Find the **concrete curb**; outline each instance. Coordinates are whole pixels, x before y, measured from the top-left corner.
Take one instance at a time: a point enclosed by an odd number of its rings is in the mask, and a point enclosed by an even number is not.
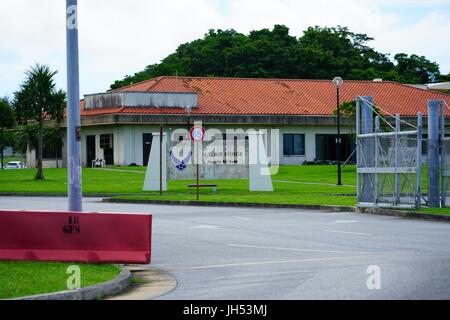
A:
[[[251,203],[229,202],[213,202],[191,201],[160,200],[141,200],[121,199],[105,198],[102,202],[113,203],[142,204],[160,205],[183,206],[191,206],[214,207],[230,207],[253,208],[282,208],[291,209],[324,210],[330,211],[341,212],[355,212],[355,207],[340,206],[318,205],[287,204],[259,203]]]
[[[443,221],[450,222],[450,215],[432,214],[408,211],[397,210],[384,208],[356,208],[355,212],[363,214],[373,214],[378,215],[393,216],[403,218],[413,219],[428,220]]]
[[[38,295],[29,296],[15,299],[11,300],[24,300],[28,301],[33,300],[93,300],[100,299],[104,297],[114,295],[119,293],[123,291],[130,286],[132,276],[129,270],[123,267],[119,275],[119,276],[112,280],[101,284],[83,288],[76,290],[64,291],[53,293]]]
[[[67,193],[50,193],[42,192],[44,193],[34,192],[27,193],[21,192],[7,192],[1,193],[0,191],[0,197],[68,197]],[[105,197],[124,196],[129,196],[134,194],[106,193],[90,193],[88,194],[83,194],[83,197],[88,198],[101,198]]]
[[[421,213],[384,208],[366,208],[343,206],[321,205],[282,204],[258,203],[243,203],[221,202],[208,202],[186,201],[158,200],[143,200],[119,199],[105,198],[102,202],[113,203],[142,204],[159,205],[186,206],[219,207],[254,208],[269,208],[292,209],[314,210],[321,211],[344,212],[349,212],[363,214],[370,214],[392,216],[413,219],[421,219],[441,221],[446,221],[450,222],[450,215],[445,215]]]

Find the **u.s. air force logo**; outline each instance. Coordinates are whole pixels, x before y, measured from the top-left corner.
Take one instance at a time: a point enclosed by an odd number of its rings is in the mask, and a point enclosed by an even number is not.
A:
[[[180,171],[184,171],[187,167],[187,165],[192,157],[193,154],[192,151],[189,152],[186,158],[185,158],[181,160],[177,158],[173,152],[173,150],[171,150],[170,153],[170,157],[172,162],[176,168],[177,169]]]

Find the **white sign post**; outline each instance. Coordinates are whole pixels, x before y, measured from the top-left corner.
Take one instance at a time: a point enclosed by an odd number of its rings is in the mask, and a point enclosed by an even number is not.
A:
[[[262,132],[250,131],[249,134],[249,191],[274,192],[270,170],[268,164],[266,151],[263,140],[263,136]]]
[[[190,131],[190,136],[192,140],[193,140],[195,144],[196,164],[196,182],[197,196],[197,200],[198,202],[200,197],[199,194],[200,183],[199,162],[199,144],[203,142],[205,135],[205,131],[203,127],[201,126],[194,126]]]
[[[143,191],[160,191],[162,182],[162,190],[167,192],[167,170],[166,165],[167,161],[166,156],[166,146],[167,136],[165,132],[163,135],[163,140],[159,131],[158,132],[153,133],[153,141],[150,153],[149,161],[145,178]],[[162,147],[162,162],[160,156],[160,151],[161,145]],[[161,182],[161,178],[160,173],[162,173],[162,180]],[[160,144],[161,140],[162,140],[162,144]]]

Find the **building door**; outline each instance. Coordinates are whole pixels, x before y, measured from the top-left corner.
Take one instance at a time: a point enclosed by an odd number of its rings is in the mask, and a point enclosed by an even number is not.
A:
[[[103,150],[105,163],[107,165],[114,165],[114,147],[113,149],[114,143],[113,138],[113,134],[104,134],[100,135],[100,146]]]
[[[316,137],[316,161],[337,161],[336,148],[336,143],[337,135],[327,134],[317,134]],[[352,153],[354,147],[354,143],[352,143],[351,136],[347,135],[341,135],[342,139],[341,150],[341,161],[345,161]]]
[[[87,161],[86,165],[87,167],[91,167],[94,160],[96,160],[96,135],[86,136],[86,141],[87,153],[86,151],[87,157]]]
[[[153,136],[151,133],[144,133],[143,136],[143,166],[147,166],[148,165],[151,148],[152,144]]]

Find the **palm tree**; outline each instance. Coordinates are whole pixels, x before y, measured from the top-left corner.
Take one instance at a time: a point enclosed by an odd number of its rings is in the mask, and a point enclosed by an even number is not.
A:
[[[57,91],[54,79],[57,72],[51,70],[49,66],[38,64],[26,72],[26,79],[21,85],[19,91],[15,92],[14,105],[16,115],[21,121],[33,120],[38,123],[38,130],[37,153],[38,158],[36,180],[44,180],[43,167],[43,150],[44,146],[43,139],[43,132],[44,120],[49,119],[62,119],[64,112],[65,95],[62,90]]]
[[[28,148],[31,150],[36,150],[38,142],[38,131],[39,129],[37,125],[30,124],[23,127],[20,131],[16,131],[14,138],[14,149],[18,151],[22,154],[26,153]]]
[[[60,151],[63,145],[63,142],[60,129],[58,125],[57,127],[49,127],[45,128],[44,133],[44,141],[45,149],[47,150],[51,153],[55,155],[56,165],[57,169],[59,166],[58,162],[59,158],[59,149]]]

